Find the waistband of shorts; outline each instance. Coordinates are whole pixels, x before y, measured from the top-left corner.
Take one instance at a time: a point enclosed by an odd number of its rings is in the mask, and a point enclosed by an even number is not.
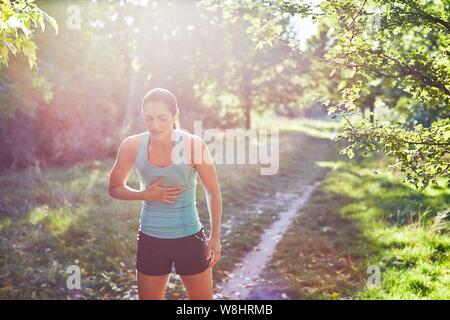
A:
[[[186,226],[182,228],[181,227],[173,228],[166,228],[146,226],[140,226],[138,233],[155,238],[162,239],[179,239],[188,238],[197,234],[203,231],[204,233],[204,228],[202,224],[193,225],[186,228]]]

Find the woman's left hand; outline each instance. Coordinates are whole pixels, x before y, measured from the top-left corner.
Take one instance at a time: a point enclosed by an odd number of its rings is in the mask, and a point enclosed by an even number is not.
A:
[[[207,240],[207,259],[210,260],[210,266],[213,267],[217,264],[221,257],[221,246],[220,239],[216,238],[210,238],[208,239]]]

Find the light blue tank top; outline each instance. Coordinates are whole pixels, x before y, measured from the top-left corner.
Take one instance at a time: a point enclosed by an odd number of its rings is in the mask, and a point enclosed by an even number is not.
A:
[[[142,208],[140,214],[140,225],[139,229],[142,233],[159,238],[178,238],[191,235],[200,231],[203,226],[200,222],[196,204],[197,171],[188,164],[172,158],[171,166],[163,167],[155,166],[148,161],[148,147],[151,136],[150,132],[146,131],[140,140],[134,164],[134,168],[139,178],[141,192],[147,186],[156,180],[162,175],[164,178],[161,183],[162,186],[180,186],[184,187],[184,191],[179,196],[175,204],[170,204],[159,201],[142,201]],[[175,144],[176,146],[175,153],[180,159],[184,159],[184,150],[183,135],[179,129],[174,129]]]

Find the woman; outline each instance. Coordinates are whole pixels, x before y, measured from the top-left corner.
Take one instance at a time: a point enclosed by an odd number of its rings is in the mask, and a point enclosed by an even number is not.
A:
[[[142,200],[142,208],[140,214],[140,227],[138,233],[136,268],[139,299],[164,299],[164,294],[171,271],[173,263],[188,293],[189,299],[212,299],[212,269],[221,258],[220,225],[222,210],[222,200],[216,170],[206,144],[201,138],[179,128],[179,111],[176,98],[169,90],[156,88],[146,94],[142,103],[142,114],[147,131],[124,138],[119,147],[117,157],[110,174],[109,185],[109,192],[112,197],[123,200]],[[211,223],[211,236],[207,238],[199,218],[196,203],[197,172],[205,189]],[[130,188],[126,183],[133,167],[140,180],[141,190]],[[180,157],[183,161],[175,160],[176,150],[182,150]],[[197,150],[202,150],[200,156],[193,153]]]

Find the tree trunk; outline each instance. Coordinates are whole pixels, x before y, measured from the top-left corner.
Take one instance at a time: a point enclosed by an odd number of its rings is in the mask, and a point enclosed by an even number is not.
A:
[[[246,107],[245,114],[245,126],[246,130],[251,129],[251,105],[249,99],[247,99],[245,109]]]

